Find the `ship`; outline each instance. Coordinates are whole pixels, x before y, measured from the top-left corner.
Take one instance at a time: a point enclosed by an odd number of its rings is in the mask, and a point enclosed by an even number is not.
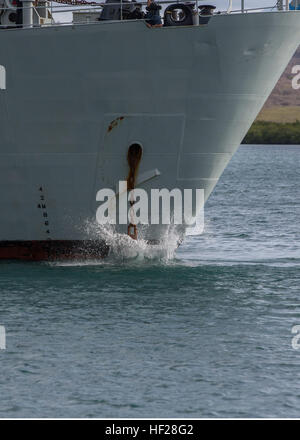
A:
[[[144,18],[136,19],[128,17],[128,3],[101,4],[74,13],[71,23],[55,23],[49,2],[14,1],[2,0],[0,39],[0,259],[35,260],[48,260],[90,257],[103,258],[109,254],[109,247],[101,231],[91,233],[99,203],[96,196],[101,188],[116,189],[119,181],[127,181],[130,174],[128,152],[135,148],[141,152],[132,185],[149,191],[153,188],[203,189],[206,201],[298,46],[300,38],[300,13],[282,5],[276,10],[246,11],[242,3],[241,11],[216,11],[208,5],[197,10],[198,3],[187,7],[193,9],[191,21],[184,21],[184,14],[171,15],[173,22],[159,27],[151,27]],[[143,231],[143,238],[149,245],[160,243],[169,226],[161,224],[149,224]],[[118,233],[127,235],[130,224],[115,227]],[[178,243],[184,239],[186,225],[180,225]],[[188,11],[181,3],[181,12]]]

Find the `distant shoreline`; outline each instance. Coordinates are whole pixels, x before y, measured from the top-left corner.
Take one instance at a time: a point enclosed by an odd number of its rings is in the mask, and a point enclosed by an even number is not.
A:
[[[263,121],[255,121],[248,132],[244,139],[243,138],[242,144],[270,145],[300,145],[300,121],[292,122],[279,123],[275,122]]]
[[[295,147],[300,148],[300,144],[266,144],[247,144],[243,143],[245,144],[240,144],[240,147]]]

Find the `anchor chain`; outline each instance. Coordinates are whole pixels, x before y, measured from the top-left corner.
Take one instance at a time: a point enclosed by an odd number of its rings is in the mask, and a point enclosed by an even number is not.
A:
[[[138,234],[137,226],[135,223],[135,216],[134,205],[136,201],[134,196],[134,192],[139,164],[141,160],[142,154],[142,147],[138,144],[132,144],[128,150],[127,159],[129,167],[129,174],[127,180],[127,190],[131,191],[130,208],[129,213],[130,221],[127,232],[132,239],[137,240]]]
[[[127,232],[129,236],[133,239],[137,240],[138,236],[137,225],[133,222],[135,222],[134,217],[135,219],[135,213],[134,208],[135,200],[131,200],[130,203],[131,207],[130,208],[130,222],[128,226],[128,230]],[[132,189],[132,197],[134,197],[134,194]]]

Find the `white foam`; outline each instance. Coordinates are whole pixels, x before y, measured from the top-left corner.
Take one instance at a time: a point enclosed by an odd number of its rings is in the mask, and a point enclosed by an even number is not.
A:
[[[80,259],[69,261],[65,261],[50,263],[52,265],[65,267],[80,266],[104,265],[118,262],[135,261],[141,262],[150,260],[157,261],[168,262],[174,259],[176,250],[178,247],[179,236],[170,225],[158,245],[150,244],[143,238],[146,232],[146,226],[139,228],[139,237],[136,241],[126,234],[118,233],[113,225],[100,225],[96,223],[87,222],[84,227],[86,240],[103,240],[109,248],[109,252],[107,257],[99,259]]]
[[[93,235],[94,240],[96,234],[98,239],[103,239],[109,248],[109,258],[128,260],[133,259],[140,260],[152,260],[156,259],[163,260],[170,260],[174,258],[175,252],[178,246],[178,236],[170,227],[166,232],[160,243],[156,245],[152,244],[148,244],[144,238],[146,230],[145,227],[139,229],[139,237],[136,241],[126,234],[118,233],[113,226],[88,225],[89,235]]]

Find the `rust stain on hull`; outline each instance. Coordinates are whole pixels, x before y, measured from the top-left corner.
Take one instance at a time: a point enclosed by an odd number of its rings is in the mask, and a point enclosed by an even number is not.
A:
[[[127,159],[129,167],[129,174],[127,178],[127,187],[129,191],[133,189],[134,189],[136,181],[138,170],[139,165],[142,157],[142,150],[141,146],[137,144],[132,144],[129,148],[127,156]]]
[[[120,122],[124,120],[124,116],[121,116],[117,118],[112,121],[111,122],[108,127],[107,132],[109,133],[115,128],[119,125]]]

